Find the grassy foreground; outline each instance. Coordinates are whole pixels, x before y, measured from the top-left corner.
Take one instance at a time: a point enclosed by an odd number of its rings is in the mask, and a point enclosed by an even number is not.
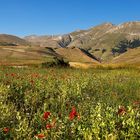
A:
[[[37,139],[52,140],[101,140],[133,139],[140,139],[140,70],[136,69],[119,69],[113,70],[91,69],[87,70],[73,69],[68,68],[64,69],[52,68],[46,69],[20,68],[22,69],[2,67],[0,69],[0,140],[33,140]]]

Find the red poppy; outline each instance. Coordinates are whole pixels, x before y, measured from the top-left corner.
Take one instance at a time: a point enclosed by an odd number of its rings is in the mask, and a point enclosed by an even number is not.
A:
[[[126,112],[126,110],[124,106],[121,106],[118,110],[117,114],[120,115],[124,115]]]
[[[44,112],[43,118],[46,120],[47,118],[48,120],[48,117],[52,114],[49,112]]]
[[[40,139],[46,138],[45,137],[45,135],[43,134],[39,134],[34,137],[36,137]]]
[[[4,128],[3,131],[4,133],[8,133],[9,132],[9,128]]]
[[[13,77],[17,75],[15,73],[11,73],[12,78]]]
[[[72,120],[77,116],[77,112],[75,107],[72,107],[72,109],[69,115],[69,119]]]
[[[51,129],[53,126],[51,124],[47,124],[46,127],[46,129]]]

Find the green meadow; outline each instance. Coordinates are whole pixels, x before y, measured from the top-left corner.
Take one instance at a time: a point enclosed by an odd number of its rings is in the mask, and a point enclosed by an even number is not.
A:
[[[110,140],[127,139],[136,140],[140,139],[140,69],[132,68],[108,69],[98,68],[86,69],[60,68],[23,68],[1,67],[0,70],[0,140],[33,140],[37,139],[52,140]]]

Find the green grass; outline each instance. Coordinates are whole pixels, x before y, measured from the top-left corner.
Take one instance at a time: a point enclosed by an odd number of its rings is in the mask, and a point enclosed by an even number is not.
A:
[[[131,68],[131,69],[126,68],[107,70],[101,68],[84,70],[79,69],[61,68],[38,69],[36,68],[21,68],[21,69],[6,67],[0,67],[0,72],[0,139],[21,140],[34,140],[42,134],[43,139],[54,140],[81,140],[104,139],[108,140],[123,139],[140,139],[140,94],[140,70]],[[52,113],[45,120],[43,116],[46,111]]]

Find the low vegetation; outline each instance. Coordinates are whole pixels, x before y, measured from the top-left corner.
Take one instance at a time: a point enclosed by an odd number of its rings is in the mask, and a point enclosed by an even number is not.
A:
[[[17,45],[13,43],[1,42],[0,41],[0,46],[17,46]]]
[[[51,61],[43,62],[41,65],[42,68],[57,67],[68,67],[69,66],[69,62],[66,60],[62,58],[60,58],[54,57],[54,59],[53,57]]]
[[[20,68],[0,67],[0,72],[0,140],[30,140],[41,139],[48,140],[60,140],[64,139],[75,140],[82,140],[104,139],[108,140],[127,139],[140,139],[140,69],[130,69],[126,68],[116,69],[102,69],[102,68],[83,70],[79,69],[61,68],[49,68],[45,69],[31,68]]]
[[[136,39],[130,40],[125,39],[121,41],[116,45],[117,46],[112,49],[112,52],[115,56],[117,54],[118,55],[124,53],[129,49],[133,49],[139,47],[140,45],[140,40],[138,39]]]

